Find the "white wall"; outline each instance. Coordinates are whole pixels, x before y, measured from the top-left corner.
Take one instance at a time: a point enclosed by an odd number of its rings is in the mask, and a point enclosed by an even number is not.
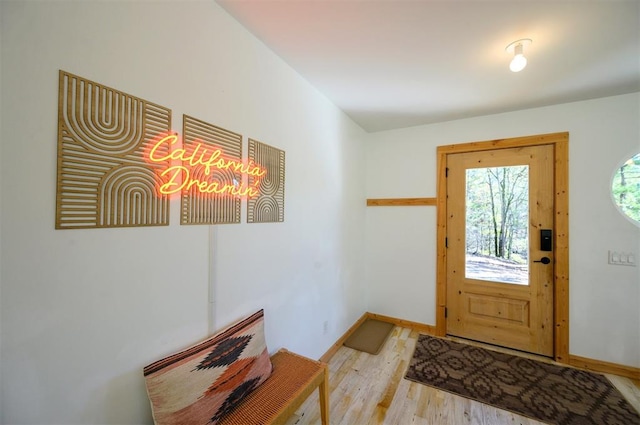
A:
[[[640,95],[635,94],[367,135],[212,2],[71,2],[1,1],[1,78],[0,205],[0,360],[0,423],[148,423],[151,418],[140,369],[146,364],[262,307],[267,311],[267,340],[272,351],[282,346],[318,358],[365,310],[429,324],[435,324],[435,208],[364,208],[364,197],[435,197],[435,150],[438,145],[561,131],[570,131],[571,354],[640,367],[640,268],[606,265],[607,249],[640,252],[639,230],[617,213],[607,190],[615,166],[640,148]],[[178,226],[178,204],[173,204],[171,227],[54,231],[58,69],[62,69],[173,109],[173,128],[180,131],[183,112],[286,150],[285,223],[217,226]],[[210,291],[215,303],[209,312]]]
[[[3,336],[2,317],[2,278],[3,274],[2,269],[2,251],[0,248],[0,383],[3,382],[2,369],[2,340]],[[2,32],[0,29],[0,99],[3,99],[2,76]],[[2,234],[2,213],[3,209],[2,194],[2,174],[0,171],[0,237]],[[3,391],[1,383],[0,386],[0,410],[2,407]],[[2,127],[3,118],[0,112],[0,135],[2,134],[3,126]],[[0,141],[0,164],[2,164],[2,157],[1,138]],[[0,413],[0,423],[2,423],[2,418]],[[2,19],[0,16],[0,26],[2,23]],[[0,4],[0,12],[2,11],[2,7]]]
[[[206,336],[210,328],[220,328],[260,308],[265,308],[268,344],[272,351],[284,346],[317,359],[366,311],[362,274],[365,202],[363,131],[210,0],[195,2],[97,2],[1,1],[2,82],[1,200],[1,271],[2,391],[0,422],[13,424],[150,423],[150,412],[142,375],[142,366]],[[286,151],[285,223],[278,224],[243,224],[219,226],[179,226],[178,204],[173,203],[169,227],[83,230],[54,230],[56,174],[58,72],[59,68],[173,109],[173,128],[181,133],[181,114],[185,113],[275,146]],[[210,285],[215,301],[213,313],[209,312]]]
[[[640,230],[618,212],[611,199],[610,184],[614,172],[621,162],[640,150],[640,93],[403,129],[372,134],[367,140],[367,198],[404,197],[436,197],[436,147],[442,145],[568,131],[570,140],[570,353],[582,356],[636,367],[640,366],[640,267],[614,266],[608,264],[608,250],[630,251],[640,255]],[[370,290],[370,311],[428,324],[435,324],[435,240],[436,220],[435,207],[380,207],[366,209],[366,280]]]

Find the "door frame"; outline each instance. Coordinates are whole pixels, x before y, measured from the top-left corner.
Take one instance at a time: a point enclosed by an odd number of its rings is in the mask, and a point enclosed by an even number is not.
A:
[[[436,200],[437,210],[437,261],[436,284],[436,325],[435,332],[437,336],[446,336],[446,320],[445,316],[447,285],[447,257],[446,253],[447,217],[447,189],[446,174],[447,154],[463,153],[530,146],[552,145],[554,152],[554,230],[553,241],[555,262],[554,267],[553,315],[554,343],[554,358],[557,362],[569,363],[569,208],[568,144],[569,132],[554,133],[442,146],[437,146],[437,196]]]

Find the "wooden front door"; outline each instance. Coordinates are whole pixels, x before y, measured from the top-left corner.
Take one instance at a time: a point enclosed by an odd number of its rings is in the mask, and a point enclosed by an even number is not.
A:
[[[448,154],[446,161],[447,218],[446,253],[446,333],[452,335],[547,356],[554,356],[553,305],[554,257],[552,252],[554,213],[554,149],[551,144],[461,153]]]

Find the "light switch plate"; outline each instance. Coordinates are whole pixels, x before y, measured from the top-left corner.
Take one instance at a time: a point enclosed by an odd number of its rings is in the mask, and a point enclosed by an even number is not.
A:
[[[626,251],[613,251],[609,250],[608,253],[608,263],[612,265],[623,265],[636,267],[636,259],[637,257],[635,253]]]

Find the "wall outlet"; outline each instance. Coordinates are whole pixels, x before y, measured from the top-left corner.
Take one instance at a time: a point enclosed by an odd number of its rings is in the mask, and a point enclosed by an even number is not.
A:
[[[618,251],[611,251],[611,249],[608,253],[608,263],[613,265],[617,265],[636,266],[637,260],[637,256],[634,252]]]
[[[323,334],[326,335],[328,334],[329,323],[326,319],[323,324]]]

